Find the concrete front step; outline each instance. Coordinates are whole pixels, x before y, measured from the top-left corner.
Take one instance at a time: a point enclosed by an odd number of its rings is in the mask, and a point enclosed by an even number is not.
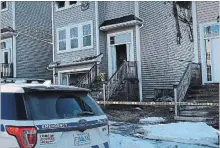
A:
[[[213,120],[213,118],[209,117],[204,118],[206,117],[195,117],[191,116],[193,117],[181,116],[174,116],[174,119],[178,121],[183,121],[198,122],[205,122],[209,120]]]
[[[181,106],[180,109],[180,111],[184,111],[197,110],[213,110],[213,106]]]
[[[186,99],[188,100],[184,100],[184,102],[195,103],[219,103],[219,100],[215,99]]]
[[[188,94],[187,93],[186,98],[201,98],[206,99],[211,98],[209,99],[215,98],[213,99],[218,99],[219,95],[220,94]]]
[[[180,111],[180,116],[185,116],[189,117],[192,116],[199,117],[203,117],[207,116],[208,112],[206,111],[201,111],[197,110],[199,111],[195,111],[191,110],[193,111]]]

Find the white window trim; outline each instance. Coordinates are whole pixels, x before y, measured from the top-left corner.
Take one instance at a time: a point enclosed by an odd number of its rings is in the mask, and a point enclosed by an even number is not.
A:
[[[213,37],[207,37],[205,38],[204,35],[204,27],[206,27],[212,25],[220,25],[220,23],[218,23],[215,21],[211,22],[203,23],[199,24],[200,38],[200,44],[201,54],[200,52],[201,56],[201,63],[202,67],[201,65],[202,73],[202,84],[204,85],[206,83],[213,83],[213,81],[207,81],[207,75],[206,62],[206,58],[205,54],[206,56],[205,45],[205,39],[207,39],[217,38],[220,37],[220,30],[219,32],[219,36]]]
[[[8,9],[8,1],[4,1],[6,2],[6,8],[4,9],[1,8],[1,12],[7,11]]]
[[[56,34],[57,38],[56,36],[57,42],[57,52],[60,53],[61,53],[67,50],[68,47],[67,46],[68,45],[67,42],[68,42],[67,37],[67,31],[66,27],[62,27],[62,28],[57,29]],[[59,40],[60,42],[59,37],[59,31],[62,31],[60,30],[65,30],[66,31],[66,50],[60,51],[59,48]]]
[[[65,6],[62,8],[58,8],[57,4],[56,3],[57,2],[54,2],[55,4],[55,11],[60,11],[74,7],[80,6],[82,3],[79,1],[77,1],[77,4],[70,5],[69,2],[70,1],[65,1]]]
[[[94,45],[93,41],[94,37],[92,36],[94,36],[93,31],[93,21],[87,21],[89,22],[78,23],[80,24],[69,25],[64,27],[58,28],[56,30],[56,41],[57,39],[56,46],[57,54],[71,52],[82,50],[89,49],[93,48],[93,43]],[[91,26],[91,46],[89,46],[83,47],[83,33],[82,26],[87,24],[90,24]],[[70,28],[76,27],[77,26],[78,28],[78,48],[71,48],[71,44],[70,39],[71,41],[70,34]],[[58,34],[60,30],[64,30],[65,28],[66,32],[66,50],[60,51],[59,48],[59,34]]]
[[[93,26],[92,21],[87,22],[81,23],[80,28],[81,33],[82,37],[81,35],[80,39],[82,42],[81,41],[82,49],[89,49],[93,48]],[[89,46],[83,47],[83,25],[88,25],[86,24],[90,24],[91,28],[91,45]]]
[[[81,27],[77,24],[78,25],[72,25],[68,27],[69,29],[67,29],[69,34],[69,39],[67,41],[67,45],[69,45],[71,51],[74,51],[79,50],[80,42],[80,36],[79,27]],[[75,37],[71,38],[70,31],[70,29],[75,28],[76,27],[77,27],[78,33],[78,38],[77,36],[78,42],[78,47],[76,48],[71,48],[71,40],[75,38],[77,37]],[[68,37],[68,36],[67,35],[67,37]]]

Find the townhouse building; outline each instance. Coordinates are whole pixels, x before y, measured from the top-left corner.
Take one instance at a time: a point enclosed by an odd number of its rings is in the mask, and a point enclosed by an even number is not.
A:
[[[14,2],[10,1],[1,1],[1,13],[0,17],[1,27],[1,39],[0,60],[1,78],[15,77],[26,78],[33,78],[52,79],[52,72],[47,69],[48,64],[52,61],[52,21],[51,2],[22,2],[18,1]]]
[[[97,81],[99,75],[104,76],[106,84],[106,95],[108,100],[115,97],[124,95],[127,100],[135,100],[146,101],[156,97],[166,92],[173,91],[173,86],[179,83],[189,63],[196,61],[193,48],[193,40],[191,4],[190,2],[183,3],[179,2],[143,2],[139,1],[119,2],[94,2],[67,1],[63,2],[53,2],[52,13],[53,11],[54,57],[53,62],[49,66],[53,71],[54,80],[56,84],[71,85],[91,87]]]

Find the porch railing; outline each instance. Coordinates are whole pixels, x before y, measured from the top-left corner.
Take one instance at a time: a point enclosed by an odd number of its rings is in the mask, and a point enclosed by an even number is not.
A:
[[[0,63],[0,66],[1,78],[6,78],[13,77],[13,63]]]
[[[115,93],[116,90],[125,79],[133,79],[138,78],[137,73],[137,62],[135,61],[124,61],[122,65],[118,68],[118,70],[114,73],[106,84],[105,87],[105,91],[106,99],[109,100],[111,96]]]
[[[80,78],[79,79],[78,83],[74,86],[85,88],[89,88],[89,87],[97,78],[97,64],[94,64],[90,70],[84,75]]]
[[[175,108],[175,115],[178,115],[179,109],[180,105],[179,107],[178,102],[181,102],[185,97],[187,91],[190,85],[192,76],[192,63],[189,63],[179,83],[179,84],[174,86],[174,92]]]

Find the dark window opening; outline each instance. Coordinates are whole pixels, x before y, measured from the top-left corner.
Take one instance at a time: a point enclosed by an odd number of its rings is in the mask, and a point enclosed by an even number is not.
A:
[[[65,1],[60,1],[56,2],[58,8],[62,8],[65,7]]]
[[[2,2],[1,3],[1,8],[2,10],[7,8],[7,3],[8,2],[4,1]]]
[[[4,52],[4,63],[7,64],[9,63],[8,54],[8,52]]]
[[[110,44],[112,44],[110,45],[115,44],[115,37],[113,36],[114,37],[110,37]]]
[[[69,4],[72,5],[77,4],[77,1],[70,1]]]

